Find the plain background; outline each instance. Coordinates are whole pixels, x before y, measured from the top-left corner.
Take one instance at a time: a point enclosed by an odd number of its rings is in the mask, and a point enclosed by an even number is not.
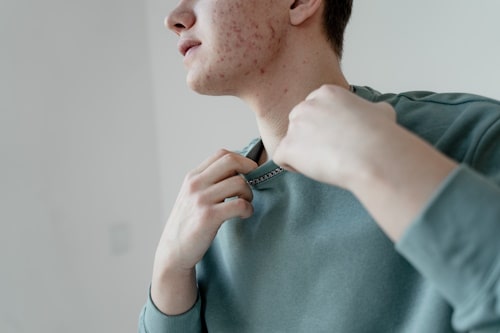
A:
[[[136,332],[139,312],[146,299],[154,251],[164,223],[185,173],[219,148],[239,149],[257,134],[252,112],[235,98],[198,96],[187,89],[181,58],[176,49],[176,36],[163,28],[163,18],[175,4],[170,0],[127,1],[69,0],[0,0],[0,332],[28,333]],[[347,32],[343,68],[350,83],[370,86],[382,92],[397,92],[407,90],[466,91],[500,98],[500,26],[498,1],[436,0],[405,1],[397,0],[355,0],[353,17]]]

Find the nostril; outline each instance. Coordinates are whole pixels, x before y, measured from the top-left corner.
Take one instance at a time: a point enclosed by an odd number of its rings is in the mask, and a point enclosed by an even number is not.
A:
[[[176,33],[180,33],[180,32],[191,28],[194,24],[196,20],[194,13],[188,8],[179,8],[172,11],[166,19],[166,26],[170,29]]]

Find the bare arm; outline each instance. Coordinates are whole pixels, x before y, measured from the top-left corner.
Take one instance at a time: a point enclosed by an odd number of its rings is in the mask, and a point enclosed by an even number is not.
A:
[[[151,289],[151,298],[160,311],[168,315],[177,315],[186,312],[195,304],[197,297],[197,291],[195,265],[199,262],[213,241],[218,230],[224,221],[233,217],[248,217],[254,212],[251,203],[253,193],[239,173],[247,173],[257,167],[256,163],[249,159],[237,154],[222,150],[201,164],[198,168],[189,173],[186,177],[170,216],[166,224],[157,249],[155,257]],[[229,197],[239,197],[234,200],[226,201]]]

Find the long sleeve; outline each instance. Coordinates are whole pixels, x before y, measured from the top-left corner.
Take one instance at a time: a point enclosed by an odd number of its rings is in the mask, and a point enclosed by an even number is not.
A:
[[[147,301],[141,312],[139,320],[139,326],[138,333],[200,333],[202,329],[200,313],[201,313],[201,300],[200,296],[194,306],[188,311],[183,314],[174,316],[168,316],[158,310],[149,296]]]
[[[461,166],[446,180],[424,211],[409,229],[397,245],[397,249],[427,278],[434,283],[436,287],[454,308],[453,325],[459,331],[469,331],[484,328],[500,330],[500,234],[500,188],[494,183],[465,166]]]
[[[462,163],[442,184],[396,246],[397,250],[437,289],[453,308],[453,325],[456,330],[470,332],[500,332],[500,326],[500,123],[499,102],[473,96],[451,94],[442,96],[439,103],[424,104],[422,114],[413,119],[411,114],[405,115],[405,120],[427,139],[446,154]],[[444,131],[433,131],[426,129],[444,128]],[[423,97],[434,100],[435,96]]]

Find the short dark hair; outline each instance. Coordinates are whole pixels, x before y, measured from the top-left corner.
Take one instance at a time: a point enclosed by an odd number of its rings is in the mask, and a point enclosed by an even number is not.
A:
[[[326,34],[328,39],[331,43],[333,48],[339,59],[342,57],[344,37],[344,32],[351,15],[353,0],[325,0],[323,18],[323,22]]]

